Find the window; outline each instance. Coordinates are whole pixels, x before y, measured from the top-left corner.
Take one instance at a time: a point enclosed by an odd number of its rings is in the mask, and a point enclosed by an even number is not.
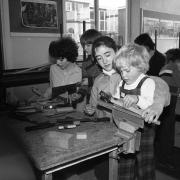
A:
[[[90,21],[91,27],[89,28],[94,29],[95,27],[95,17],[94,8],[90,8]]]
[[[148,33],[154,41],[155,43],[155,35],[156,37],[156,48],[163,53],[167,51],[168,49],[173,48],[178,48],[179,44],[179,40],[180,24],[180,20],[179,22],[180,16],[178,15],[169,14],[165,13],[161,13],[148,10],[143,10],[142,25],[142,32],[144,33]]]
[[[180,46],[179,36],[180,28],[180,16],[179,12],[180,6],[180,2],[179,0],[175,0],[172,2],[167,0],[155,1],[140,0],[140,7],[142,11],[141,16],[142,14],[142,18],[141,20],[142,24],[141,31],[143,33],[149,33],[149,34],[156,44],[156,49],[161,52],[164,53],[169,49],[174,48],[179,48]]]
[[[100,13],[99,22],[100,20],[99,27],[100,25],[99,30],[103,32],[111,37],[116,41],[117,45],[122,46],[125,41],[125,36],[126,10],[126,1],[124,0],[118,0],[120,1],[114,0],[107,1],[103,0],[99,0],[99,11]],[[104,12],[104,14],[103,15],[102,8]]]
[[[112,1],[106,0],[98,0],[95,2],[99,2],[99,17],[98,21],[95,21],[95,7],[94,0],[66,0],[66,12],[65,33],[71,35],[79,44],[79,54],[82,55],[82,49],[79,41],[80,37],[83,32],[83,22],[84,20],[86,25],[85,30],[92,28],[95,28],[102,32],[103,34],[111,36],[116,42],[117,44],[121,46],[125,40],[125,27],[126,15],[125,17],[126,11],[126,0],[110,0]],[[95,22],[99,22],[96,25]],[[98,25],[98,27],[95,26]],[[72,11],[69,10],[71,9]]]
[[[106,31],[106,25],[105,27],[106,21],[105,15],[106,11],[104,10],[100,10],[99,13],[100,13],[99,18],[100,25],[99,30],[102,31]]]
[[[72,3],[70,2],[66,2],[66,10],[67,12],[72,11]]]

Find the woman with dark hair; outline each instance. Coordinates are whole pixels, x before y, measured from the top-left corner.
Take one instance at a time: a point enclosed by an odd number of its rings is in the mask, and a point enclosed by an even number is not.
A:
[[[94,57],[103,70],[103,71],[95,80],[92,88],[90,100],[89,104],[85,108],[85,112],[90,115],[94,115],[98,117],[112,117],[111,112],[106,111],[108,110],[98,108],[98,101],[100,97],[100,92],[103,91],[108,94],[113,94],[118,86],[121,80],[120,74],[113,69],[113,61],[115,57],[117,49],[116,45],[113,39],[107,36],[102,36],[94,41],[92,49],[92,53]],[[151,76],[155,82],[156,85],[154,94],[154,103],[143,111],[142,117],[145,119],[145,122],[150,123],[156,122],[163,110],[163,107],[169,105],[170,98],[168,85],[160,78]],[[150,152],[140,161],[143,168],[138,168],[138,179],[155,179],[155,174],[153,160],[153,152]],[[135,168],[134,159],[127,160],[125,156],[125,158],[120,158],[120,171],[119,175],[120,175],[119,179],[127,180],[131,180],[135,178]],[[143,146],[145,149],[150,147]],[[153,142],[153,137],[151,139]],[[150,151],[152,151],[148,149]]]
[[[62,38],[56,41],[52,41],[49,46],[49,50],[50,60],[53,63],[50,68],[50,87],[45,91],[47,92],[43,95],[46,97],[51,97],[53,87],[63,86],[65,85],[77,83],[82,81],[82,72],[81,68],[77,65],[76,66],[75,62],[78,56],[78,47],[75,41],[70,37],[62,37]]]

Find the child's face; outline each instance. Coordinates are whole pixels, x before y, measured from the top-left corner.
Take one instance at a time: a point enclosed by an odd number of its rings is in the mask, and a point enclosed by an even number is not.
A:
[[[125,83],[129,85],[135,82],[141,73],[138,68],[134,67],[135,66],[128,65],[124,63],[122,63],[120,70],[122,79],[126,82]]]
[[[60,58],[58,59],[57,59],[56,63],[60,68],[61,69],[63,70],[66,69],[69,63],[69,61],[67,61],[67,58]]]
[[[92,51],[92,44],[85,44],[84,49],[87,54],[87,55],[91,55]]]
[[[107,71],[111,71],[113,67],[112,68],[112,63],[115,56],[115,51],[111,48],[104,46],[100,46],[96,48],[95,49],[95,56],[97,60],[97,61],[102,68]]]

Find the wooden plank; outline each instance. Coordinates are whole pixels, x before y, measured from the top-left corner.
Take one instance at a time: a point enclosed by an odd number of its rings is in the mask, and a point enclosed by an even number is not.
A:
[[[53,180],[53,178],[52,174],[42,174],[41,180]]]

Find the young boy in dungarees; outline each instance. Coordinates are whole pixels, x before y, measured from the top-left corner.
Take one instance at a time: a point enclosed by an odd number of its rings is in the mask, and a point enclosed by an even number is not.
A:
[[[122,80],[120,82],[114,97],[118,98],[122,98],[123,104],[126,108],[133,106],[139,109],[145,109],[153,104],[154,95],[155,87],[155,81],[145,74],[149,68],[149,61],[150,57],[145,47],[135,44],[127,44],[122,47],[117,53],[113,62],[116,69],[121,75]],[[149,123],[145,123],[144,127],[142,130],[141,134],[140,151],[136,152],[133,154],[125,154],[121,157],[120,166],[121,171],[120,172],[120,179],[134,179],[137,175],[138,180],[151,179],[155,179],[154,154],[154,148],[153,150],[154,142],[154,126]]]

